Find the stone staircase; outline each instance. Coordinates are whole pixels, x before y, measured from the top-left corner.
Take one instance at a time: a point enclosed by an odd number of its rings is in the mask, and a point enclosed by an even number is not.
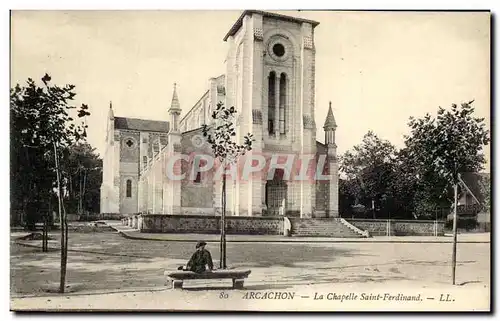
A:
[[[341,218],[289,218],[291,225],[291,235],[295,237],[312,237],[310,236],[323,237],[348,238],[356,238],[369,237],[368,233],[357,228]]]

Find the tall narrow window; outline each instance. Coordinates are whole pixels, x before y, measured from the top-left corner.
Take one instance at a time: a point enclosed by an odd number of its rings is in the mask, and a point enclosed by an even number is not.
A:
[[[127,198],[131,198],[132,196],[132,182],[130,179],[126,181],[126,196]]]
[[[280,92],[279,103],[279,131],[281,135],[285,134],[286,118],[286,88],[286,74],[282,73],[280,77],[280,87],[279,94]]]
[[[268,130],[269,134],[273,134],[275,131],[275,126],[277,125],[275,119],[275,109],[276,103],[275,90],[276,76],[275,72],[271,72],[268,78]]]
[[[200,161],[199,159],[198,170],[196,176],[193,182],[196,183],[201,183],[202,176],[201,175],[201,168],[205,167],[206,165],[206,160],[202,159]]]

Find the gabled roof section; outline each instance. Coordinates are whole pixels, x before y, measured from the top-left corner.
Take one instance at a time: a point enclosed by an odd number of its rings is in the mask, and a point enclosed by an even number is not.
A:
[[[243,23],[243,20],[246,15],[258,14],[264,17],[275,18],[273,19],[298,23],[310,23],[314,29],[319,23],[319,22],[311,20],[300,18],[274,13],[264,11],[256,10],[245,10],[231,28],[226,35],[223,40],[226,41],[229,37],[235,35],[241,27]]]
[[[316,141],[316,154],[326,154],[327,152],[328,147],[323,143],[318,141]]]
[[[215,78],[217,83],[219,83],[224,84],[225,80],[225,74],[221,74],[221,75]]]
[[[198,132],[201,134],[203,133],[203,127],[196,127],[198,128],[194,128],[181,133],[181,137],[182,136],[188,135],[193,133]]]
[[[142,131],[155,132],[169,132],[169,122],[165,121],[161,121],[140,119],[133,118],[119,117],[114,117],[114,123],[115,129],[121,129]]]
[[[460,175],[462,179],[467,186],[467,187],[474,195],[478,200],[482,204],[487,196],[489,196],[484,194],[490,192],[491,192],[491,177],[490,173],[464,173]],[[463,193],[469,193],[469,191],[463,191]]]

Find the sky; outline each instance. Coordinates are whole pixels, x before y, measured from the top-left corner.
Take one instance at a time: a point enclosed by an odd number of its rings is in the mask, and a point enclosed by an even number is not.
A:
[[[490,14],[485,12],[379,12],[288,11],[279,13],[315,20],[320,23],[315,30],[316,62],[316,93],[315,112],[317,128],[317,140],[324,141],[323,125],[330,100],[338,126],[336,136],[339,153],[343,153],[361,142],[364,135],[370,130],[400,148],[409,129],[407,125],[410,116],[421,117],[428,113],[435,114],[439,106],[449,108],[451,104],[474,100],[477,116],[484,117],[490,127]],[[11,17],[11,84],[24,83],[28,77],[39,80],[47,71],[55,84],[75,84],[77,93],[76,104],[87,103],[90,108],[88,140],[101,155],[104,151],[107,113],[112,100],[115,116],[160,120],[167,120],[174,82],[176,84],[183,115],[193,106],[208,88],[208,79],[224,73],[224,61],[228,47],[223,38],[242,11],[13,11]],[[489,145],[485,151],[489,166]]]

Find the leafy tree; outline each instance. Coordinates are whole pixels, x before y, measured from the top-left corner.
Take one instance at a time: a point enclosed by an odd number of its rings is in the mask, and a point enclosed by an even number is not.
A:
[[[484,119],[473,117],[474,109],[471,101],[458,106],[454,104],[449,112],[440,107],[436,119],[427,114],[421,119],[410,118],[409,124],[411,132],[405,139],[405,147],[398,151],[387,141],[380,140],[373,132],[368,132],[364,137],[362,143],[356,146],[341,157],[340,167],[347,179],[340,184],[340,204],[344,213],[347,208],[346,204],[354,199],[354,204],[361,204],[370,209],[372,200],[379,209],[379,216],[386,215],[393,218],[443,219],[446,215],[453,198],[452,186],[456,183],[458,173],[475,172],[481,170],[485,162],[482,148],[489,143],[488,132],[485,127]]]
[[[417,178],[414,172],[414,165],[408,155],[408,151],[404,148],[396,152],[396,156],[392,171],[389,180],[390,184],[388,185],[385,202],[385,208],[389,214],[389,217],[395,219],[409,219],[416,218],[414,215],[414,205],[415,193],[417,193]]]
[[[39,86],[30,78],[25,86],[15,85],[10,91],[11,137],[11,182],[14,190],[11,201],[16,207],[20,202],[22,210],[27,210],[30,228],[34,228],[34,224],[39,218],[38,211],[40,203],[48,203],[55,187],[58,195],[59,213],[59,218],[61,230],[61,268],[60,291],[64,293],[67,257],[67,243],[68,237],[65,210],[62,194],[63,183],[60,162],[62,152],[77,142],[85,139],[87,126],[84,122],[76,123],[74,117],[81,118],[90,115],[87,105],[83,104],[78,108],[71,104],[75,96],[74,85],[66,85],[62,87],[51,84],[51,77],[46,73],[41,80],[43,85]],[[70,115],[73,110],[76,115]]]
[[[220,268],[227,268],[226,261],[226,242],[225,235],[226,225],[225,221],[226,211],[226,177],[225,173],[229,166],[234,165],[239,157],[252,149],[253,135],[250,133],[243,137],[244,142],[240,145],[233,139],[236,135],[235,125],[236,115],[236,111],[234,107],[226,108],[220,101],[211,116],[213,120],[212,124],[204,124],[202,129],[204,137],[211,146],[212,152],[219,161],[223,169],[222,182],[222,201],[221,228],[221,253]]]
[[[469,101],[458,106],[454,103],[449,111],[439,107],[437,117],[433,118],[428,114],[420,120],[410,119],[411,135],[405,139],[410,156],[414,159],[417,175],[422,179],[423,191],[427,192],[427,197],[435,198],[430,201],[451,203],[452,198],[456,214],[457,208],[457,197],[460,174],[468,172],[476,172],[482,169],[485,161],[482,151],[483,147],[489,143],[489,133],[482,118],[473,117],[474,109],[472,105],[473,101]],[[457,240],[457,218],[455,214],[453,223],[452,279],[452,284],[455,284],[456,254]],[[416,206],[416,210],[427,210],[420,201]],[[453,197],[449,193],[453,185]]]
[[[412,131],[405,139],[406,150],[408,158],[414,168],[413,175],[417,178],[419,194],[415,196],[415,208],[418,216],[425,216],[431,208],[450,206],[453,199],[452,187],[458,182],[458,177],[460,173],[481,171],[485,163],[485,159],[481,149],[489,143],[489,133],[484,122],[484,118],[477,118],[473,116],[474,112],[473,101],[464,103],[459,106],[454,103],[449,111],[439,107],[436,118],[427,113],[422,119],[410,118],[409,125]]]
[[[354,213],[352,206],[356,203],[355,196],[350,192],[356,188],[350,185],[357,184],[356,180],[339,179],[339,211],[343,217],[353,217]]]
[[[389,141],[381,139],[370,130],[363,138],[361,144],[354,146],[353,150],[345,152],[340,159],[340,169],[345,175],[347,179],[350,183],[345,185],[349,192],[355,198],[355,206],[359,203],[370,209],[373,202],[379,209],[387,197],[388,189],[391,183],[391,178],[395,160],[396,149]]]
[[[66,181],[66,191],[65,196],[68,212],[75,213],[82,215],[88,213],[95,213],[99,212],[100,196],[100,188],[102,181],[102,161],[96,153],[94,148],[89,143],[81,143],[69,147],[63,154],[62,169],[63,175]]]
[[[478,177],[480,178],[478,183],[480,192],[483,197],[482,210],[489,213],[491,210],[491,179],[489,175],[482,175]]]

